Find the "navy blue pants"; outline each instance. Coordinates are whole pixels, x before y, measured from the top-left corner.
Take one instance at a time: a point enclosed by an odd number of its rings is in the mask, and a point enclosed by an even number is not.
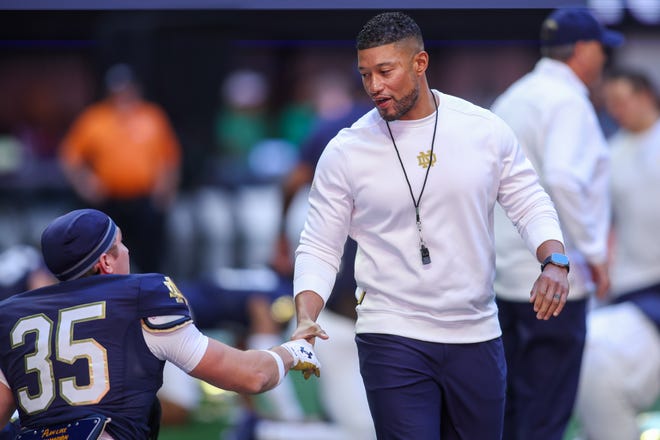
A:
[[[507,399],[505,417],[504,440],[527,440],[532,439],[561,440],[571,416],[576,395],[586,334],[586,300],[568,301],[561,314],[546,321],[537,320],[531,304],[527,303],[498,300],[499,318],[503,333],[503,339],[508,369]]]
[[[357,334],[356,339],[359,354],[361,374],[364,382],[371,413],[379,440],[397,439],[434,440],[442,439],[481,440],[501,440],[505,400],[506,368],[502,342],[499,338],[487,342],[468,344],[445,344],[420,341],[398,336],[382,334]]]

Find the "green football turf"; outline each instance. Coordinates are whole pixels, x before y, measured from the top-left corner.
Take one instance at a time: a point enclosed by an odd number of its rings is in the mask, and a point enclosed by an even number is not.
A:
[[[240,413],[240,397],[234,393],[219,392],[211,387],[203,387],[203,399],[201,405],[195,412],[190,423],[182,427],[162,427],[160,433],[159,440],[224,440],[228,431]],[[300,401],[308,416],[319,419],[323,417],[319,396],[318,382],[313,376],[309,381],[305,381],[300,374],[292,374],[291,377]],[[660,440],[660,399],[655,405],[640,417],[640,424],[646,432],[642,440]],[[585,440],[580,434],[579,424],[574,418],[569,425],[564,440]],[[272,408],[268,408],[265,401],[256,396],[259,410],[264,414],[269,414]]]
[[[192,420],[186,426],[174,427],[162,426],[158,440],[223,440],[226,436],[228,430],[232,427],[235,420],[239,417],[241,409],[240,397],[234,393],[224,392],[219,392],[211,387],[203,386],[203,398],[199,407],[192,416]],[[317,419],[322,418],[322,409],[319,402],[318,389],[318,383],[314,376],[305,382],[301,374],[295,372],[289,376],[292,381],[300,402],[309,417]],[[269,414],[272,410],[261,396],[255,396],[255,402],[261,414]]]

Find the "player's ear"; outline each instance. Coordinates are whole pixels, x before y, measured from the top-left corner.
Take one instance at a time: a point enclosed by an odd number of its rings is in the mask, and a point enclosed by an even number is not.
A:
[[[110,274],[114,273],[114,267],[112,263],[113,258],[109,253],[104,253],[99,257],[99,261],[96,263],[99,273],[104,274]]]

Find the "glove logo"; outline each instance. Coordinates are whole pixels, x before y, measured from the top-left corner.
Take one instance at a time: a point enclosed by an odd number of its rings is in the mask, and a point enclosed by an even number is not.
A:
[[[290,353],[293,358],[293,363],[292,370],[301,370],[305,379],[307,379],[313,374],[319,377],[321,365],[314,352],[313,346],[310,343],[303,339],[289,341],[281,345],[284,348]]]
[[[308,359],[312,359],[313,355],[313,353],[309,351],[307,351],[304,347],[300,347],[300,352],[304,355],[306,355]]]

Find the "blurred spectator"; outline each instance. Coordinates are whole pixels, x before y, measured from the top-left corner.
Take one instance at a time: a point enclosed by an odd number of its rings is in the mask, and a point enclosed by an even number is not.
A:
[[[89,106],[75,121],[62,143],[60,158],[65,173],[74,189],[84,203],[105,212],[122,226],[126,242],[132,253],[132,259],[140,272],[160,272],[165,248],[165,215],[177,195],[181,157],[180,147],[174,131],[164,111],[158,106],[143,99],[139,85],[131,67],[125,64],[116,64],[108,70],[105,77],[107,99]]]
[[[32,246],[28,245],[18,244],[9,247],[0,252],[0,301],[13,295],[24,291],[31,290],[52,284],[57,281],[46,267],[38,250]]]
[[[195,231],[199,231],[200,254],[200,271],[204,276],[219,266],[232,267],[250,267],[265,264],[263,248],[268,246],[268,237],[274,234],[273,230],[278,201],[275,192],[267,187],[271,178],[272,165],[279,167],[282,143],[274,137],[276,131],[270,107],[270,86],[266,75],[254,69],[240,68],[232,72],[223,80],[220,90],[220,105],[217,112],[215,126],[215,150],[206,165],[204,184],[193,197]]]
[[[290,143],[299,149],[304,140],[308,137],[317,117],[319,94],[324,93],[324,84],[317,83],[317,76],[306,77],[302,72],[303,79],[292,78],[292,83],[291,94],[286,101],[278,113],[277,124],[277,136]]]
[[[3,98],[0,107],[0,132],[5,141],[12,139],[17,147],[11,158],[13,163],[7,163],[8,145],[3,141],[0,150],[0,177],[2,185],[14,190],[47,191],[52,198],[54,192],[68,189],[68,184],[61,172],[56,156],[59,144],[71,120],[83,105],[88,102],[92,92],[91,77],[84,63],[74,56],[53,53],[39,54],[29,51],[20,56],[3,58],[0,70],[0,94]]]
[[[60,142],[74,116],[91,97],[90,76],[85,65],[74,57],[45,54],[27,53],[17,57],[3,58],[0,69],[0,188],[0,247],[21,243],[33,245],[38,243],[41,231],[47,222],[73,202],[75,198],[58,162],[56,154]]]
[[[300,121],[296,118],[280,117],[288,108],[283,109],[280,114],[272,108],[272,92],[267,75],[253,68],[239,68],[230,73],[221,83],[221,101],[216,118],[215,131],[216,146],[213,156],[207,163],[205,184],[197,190],[192,201],[196,214],[192,220],[199,235],[201,256],[199,268],[202,274],[207,274],[219,266],[246,268],[263,267],[267,265],[276,235],[280,209],[279,181],[292,169],[297,156],[296,134],[300,127],[289,130],[286,126],[289,122],[296,126]],[[289,115],[299,114],[297,110]],[[310,104],[301,107],[308,108]]]
[[[607,58],[605,49],[623,44],[623,35],[605,28],[585,7],[555,9],[543,22],[540,31],[542,58],[530,73],[518,80],[494,102],[492,110],[510,125],[517,137],[525,154],[539,175],[539,180],[554,202],[560,221],[570,263],[570,292],[561,314],[551,320],[541,320],[529,310],[530,286],[539,274],[539,263],[529,252],[518,232],[522,225],[514,225],[498,204],[494,218],[496,262],[495,288],[507,366],[507,394],[503,437],[509,440],[526,439],[561,440],[570,419],[578,383],[586,330],[586,314],[589,295],[602,297],[608,289],[607,256],[607,238],[610,212],[609,181],[609,152],[587,89],[599,80]],[[555,294],[553,301],[558,304],[561,299]]]
[[[317,162],[329,140],[337,134],[341,129],[349,126],[371,108],[370,103],[366,101],[361,90],[356,90],[359,83],[358,79],[353,82],[340,73],[333,72],[321,76],[317,81],[316,110],[318,117],[309,136],[302,143],[298,162],[283,180],[282,185],[282,213],[280,223],[280,232],[271,264],[279,274],[290,276],[293,274],[293,254],[291,245],[296,246],[305,216],[301,215],[294,216],[290,210],[295,197],[311,183]]]
[[[288,171],[301,139],[309,132],[309,128],[316,118],[311,101],[299,99],[286,103],[280,111],[274,111],[271,104],[272,95],[268,77],[262,72],[246,68],[232,71],[223,81],[221,88],[221,104],[216,117],[215,131],[216,147],[214,160],[209,163],[210,167],[209,182],[234,187],[249,184],[269,183]]]
[[[660,396],[660,242],[656,229],[660,223],[660,143],[660,111],[658,96],[647,77],[638,71],[617,70],[607,76],[604,87],[606,108],[621,128],[610,140],[612,155],[612,207],[613,213],[611,271],[611,297],[609,303],[591,310],[588,317],[588,329],[576,409],[583,430],[588,440],[631,440],[640,438],[637,415],[652,405]]]
[[[232,187],[251,181],[251,175],[248,162],[249,154],[258,143],[274,136],[274,126],[269,109],[270,88],[267,77],[263,73],[249,69],[239,69],[229,74],[223,81],[220,91],[221,104],[216,117],[215,132],[216,146],[215,157],[212,166],[210,179],[214,182]]]

